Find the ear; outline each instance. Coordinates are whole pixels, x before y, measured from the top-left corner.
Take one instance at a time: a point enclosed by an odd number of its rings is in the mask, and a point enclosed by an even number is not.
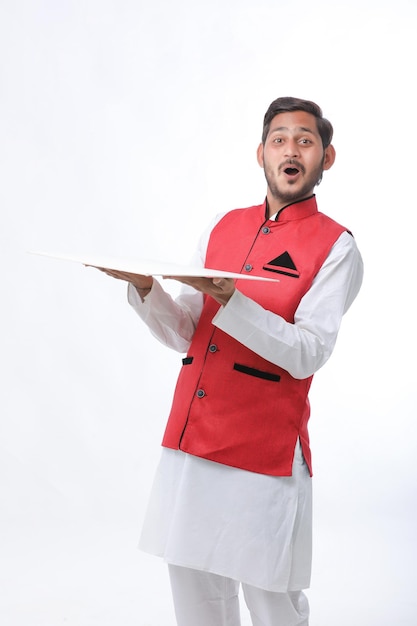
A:
[[[259,166],[263,168],[264,166],[263,154],[264,148],[263,143],[260,143],[257,149],[257,159]]]
[[[336,152],[334,147],[331,143],[325,150],[323,166],[323,170],[327,170],[331,168],[335,161],[336,156]]]

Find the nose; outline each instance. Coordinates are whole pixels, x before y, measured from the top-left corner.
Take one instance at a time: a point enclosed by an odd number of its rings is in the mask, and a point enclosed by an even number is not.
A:
[[[292,138],[290,138],[286,141],[285,146],[285,156],[288,158],[293,158],[299,156],[299,146],[296,140]]]

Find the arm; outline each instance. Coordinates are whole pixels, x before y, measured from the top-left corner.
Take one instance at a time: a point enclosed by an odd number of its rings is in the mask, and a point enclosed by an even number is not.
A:
[[[363,269],[362,260],[353,238],[347,233],[343,233],[335,244],[309,290],[302,299],[296,311],[294,324],[286,322],[282,317],[264,309],[259,305],[236,290],[226,305],[220,308],[212,323],[264,358],[288,371],[295,378],[306,378],[322,367],[331,354],[335,344],[342,317],[352,303],[358,292],[362,281]]]
[[[105,268],[97,268],[111,277],[128,282],[128,301],[148,326],[153,334],[164,344],[180,352],[186,352],[191,341],[202,307],[202,295],[191,288],[184,288],[176,301],[167,293],[163,290],[161,286],[152,276],[142,275]]]
[[[133,285],[129,282],[128,291],[128,301],[142,320],[146,323],[153,335],[163,344],[179,352],[186,352],[191,342],[201,311],[203,303],[202,294],[188,287],[183,288],[179,297],[175,300],[164,290],[159,282],[154,280],[149,294],[143,299]]]
[[[179,297],[174,300],[169,294],[164,291],[160,283],[154,279],[151,290],[143,297],[131,280],[128,289],[128,301],[148,327],[153,335],[162,343],[179,352],[187,352],[200,316],[203,305],[203,295],[195,283],[201,281],[205,284],[208,279],[192,279],[188,282],[186,278],[180,280],[183,284]],[[206,252],[211,230],[223,214],[218,214],[201,236],[197,249],[191,261],[192,265],[204,267]]]

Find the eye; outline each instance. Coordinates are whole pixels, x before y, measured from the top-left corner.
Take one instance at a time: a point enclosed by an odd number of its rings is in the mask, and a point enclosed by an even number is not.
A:
[[[282,138],[278,137],[274,137],[276,138],[273,138],[273,143],[282,143]]]
[[[312,144],[312,141],[306,138],[303,138],[298,142],[304,145],[311,144]]]

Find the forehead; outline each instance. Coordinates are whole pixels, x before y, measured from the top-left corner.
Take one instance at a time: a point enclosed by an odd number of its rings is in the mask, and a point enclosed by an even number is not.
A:
[[[274,132],[288,132],[292,133],[297,132],[311,132],[312,134],[319,135],[315,116],[304,111],[293,111],[291,112],[284,112],[278,114],[272,119],[269,130],[268,135]]]

